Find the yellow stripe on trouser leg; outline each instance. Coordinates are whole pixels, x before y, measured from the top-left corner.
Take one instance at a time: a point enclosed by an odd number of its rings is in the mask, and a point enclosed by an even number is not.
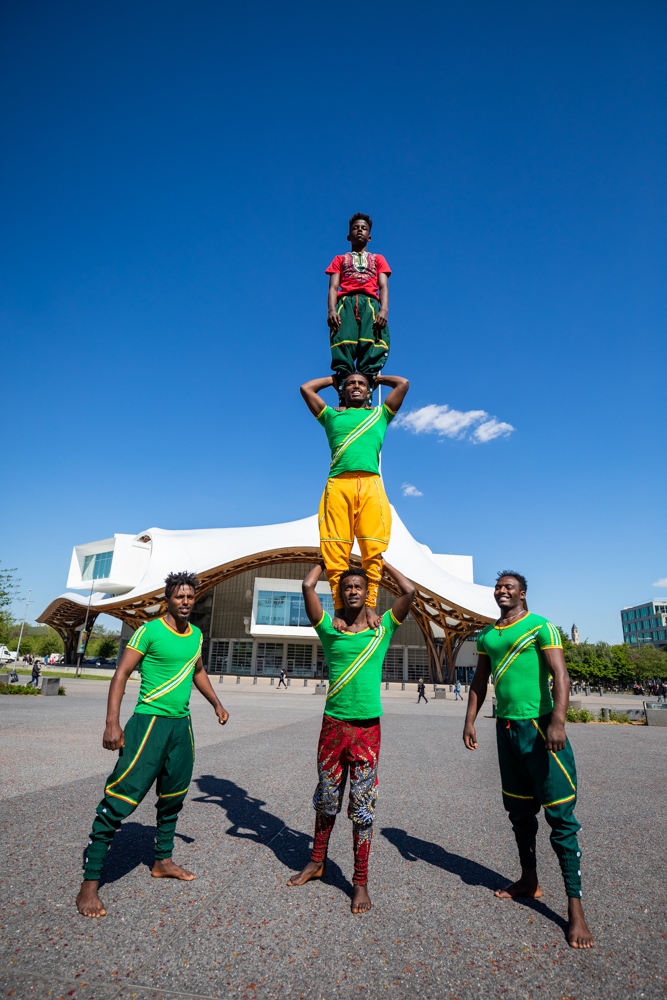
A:
[[[339,583],[342,573],[348,568],[350,555],[355,537],[358,541],[362,556],[362,565],[369,577],[369,589],[366,604],[370,607],[376,607],[378,586],[382,573],[381,553],[385,551],[388,545],[391,531],[391,515],[388,501],[380,477],[374,474],[365,472],[348,472],[329,479],[320,503],[319,520],[321,549],[327,576],[332,592],[334,608],[340,609],[344,606],[339,593]]]

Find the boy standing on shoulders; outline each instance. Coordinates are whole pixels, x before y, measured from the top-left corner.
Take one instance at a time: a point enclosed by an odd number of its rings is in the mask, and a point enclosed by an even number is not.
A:
[[[325,273],[330,275],[328,298],[328,320],[335,384],[339,391],[346,376],[357,370],[366,375],[372,392],[373,380],[387,362],[390,343],[389,329],[387,325],[388,301],[388,279],[391,269],[382,255],[369,253],[366,248],[371,239],[372,220],[367,214],[357,213],[350,218],[347,240],[351,243],[351,252],[335,256]]]
[[[130,639],[110,684],[103,747],[109,751],[120,750],[116,767],[105,783],[105,795],[99,805],[84,857],[84,878],[76,902],[80,913],[93,919],[107,914],[97,891],[103,864],[110,843],[122,820],[130,816],[156,781],[157,830],[152,877],[169,877],[189,881],[197,877],[172,861],[175,826],[191,781],[194,759],[194,742],[190,720],[189,699],[193,682],[212,706],[222,726],[229,717],[214,692],[203,666],[201,656],[202,632],[189,621],[195,601],[196,576],[190,573],[171,573],[165,580],[166,615],[142,625]],[[120,708],[128,677],[137,666],[141,674],[141,685],[135,711],[123,731],[119,719]]]
[[[527,612],[525,602],[527,583],[523,575],[508,570],[498,575],[494,595],[501,612],[498,622],[483,629],[477,641],[478,663],[470,689],[463,738],[464,744],[470,751],[478,748],[474,722],[485,699],[490,675],[493,679],[497,703],[496,734],[504,804],[515,832],[522,872],[520,879],[494,895],[500,898],[541,897],[536,868],[537,814],[542,806],[551,829],[551,844],[559,860],[568,898],[569,944],[575,948],[592,948],[594,939],[585,921],[581,898],[581,854],[576,834],[581,827],[574,817],[577,789],[576,766],[564,725],[569,699],[569,680],[559,632],[546,618]],[[550,692],[549,677],[553,676],[553,700]]]
[[[383,616],[376,631],[368,628],[366,601],[368,582],[364,571],[350,568],[342,576],[340,585],[344,606],[345,632],[333,628],[330,616],[323,610],[315,588],[323,568],[322,562],[315,566],[302,582],[306,612],[321,641],[329,671],[329,688],[318,746],[317,759],[319,781],[313,799],[316,816],[314,841],[311,860],[301,872],[286,883],[292,888],[326,875],[326,860],[329,838],[342,804],[348,772],[350,776],[348,815],[353,824],[354,870],[351,913],[365,913],[372,906],[368,890],[368,863],[378,788],[377,772],[380,747],[381,686],[382,666],[390,639],[407,615],[415,595],[415,587],[399,571],[385,562],[384,567],[400,589],[401,595]]]

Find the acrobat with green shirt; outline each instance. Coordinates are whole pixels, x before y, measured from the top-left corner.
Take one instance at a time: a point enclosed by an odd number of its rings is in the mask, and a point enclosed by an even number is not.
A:
[[[157,831],[152,877],[170,877],[189,881],[197,877],[172,861],[176,823],[189,787],[194,763],[194,740],[190,719],[189,700],[193,682],[212,706],[222,726],[229,717],[212,688],[201,659],[202,632],[189,621],[195,601],[196,577],[190,573],[171,573],[165,581],[166,614],[143,625],[134,633],[123,654],[109,688],[106,726],[103,737],[104,749],[120,752],[116,767],[105,783],[105,794],[99,805],[84,857],[84,879],[77,898],[77,908],[82,915],[95,918],[107,915],[98,890],[103,863],[112,838],[123,820],[131,815],[156,782]],[[141,686],[135,710],[123,732],[119,719],[120,707],[129,675],[138,668],[141,674]]]
[[[543,617],[528,612],[525,603],[527,584],[524,575],[507,571],[498,575],[494,595],[501,612],[498,622],[483,629],[478,638],[478,663],[470,690],[463,739],[467,750],[478,750],[474,721],[485,699],[490,676],[494,681],[497,704],[496,733],[503,799],[516,839],[522,871],[520,879],[494,895],[500,898],[542,897],[537,877],[536,851],[537,815],[542,807],[551,830],[551,843],[559,861],[568,898],[569,942],[573,948],[591,948],[594,940],[585,920],[581,899],[581,852],[577,838],[580,825],[573,814],[578,792],[574,756],[565,731],[565,719],[569,698],[569,682],[559,630]],[[553,677],[553,699],[549,686]]]

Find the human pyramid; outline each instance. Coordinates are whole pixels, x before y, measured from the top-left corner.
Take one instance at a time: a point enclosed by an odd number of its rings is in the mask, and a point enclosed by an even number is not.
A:
[[[383,558],[391,533],[391,512],[379,471],[380,453],[387,427],[401,406],[410,385],[406,378],[381,374],[391,349],[387,322],[389,266],[383,256],[368,251],[373,220],[358,212],[349,221],[350,251],[334,258],[329,268],[328,319],[333,374],[301,385],[301,395],[326,433],[331,452],[329,473],[319,507],[321,560],[307,574],[302,584],[306,613],[321,642],[328,667],[329,683],[317,753],[318,780],[313,799],[315,826],[311,858],[300,873],[287,880],[290,889],[326,876],[328,844],[349,778],[348,816],[352,823],[354,858],[352,914],[369,912],[368,867],[378,792],[382,666],[390,640],[407,616],[415,596],[414,584]],[[525,578],[518,572],[499,572],[494,591],[500,619],[483,629],[477,641],[478,663],[470,689],[463,738],[467,750],[479,749],[474,724],[492,677],[498,705],[496,731],[503,801],[515,834],[522,872],[518,880],[496,894],[498,898],[541,897],[536,866],[537,813],[543,808],[568,895],[569,943],[576,948],[590,948],[594,942],[585,920],[581,900],[581,854],[577,840],[575,760],[564,727],[569,695],[569,682],[559,631],[546,618],[527,612]],[[222,726],[230,718],[213,690],[201,659],[202,634],[190,621],[199,582],[193,573],[170,573],[165,582],[166,614],[141,626],[129,641],[110,685],[103,747],[119,753],[117,765],[107,780],[84,855],[84,879],[76,902],[80,913],[93,918],[107,915],[98,890],[104,859],[115,832],[155,784],[157,796],[154,877],[193,880],[196,876],[172,861],[176,823],[192,777],[195,750],[188,703],[193,683],[211,704]],[[118,717],[127,680],[135,668],[142,673],[136,710],[123,731]],[[377,609],[378,587],[385,571],[401,593],[389,611],[380,616]],[[315,587],[324,569],[331,588],[335,617],[324,612]],[[328,406],[318,393],[330,386],[338,392],[338,407]],[[373,390],[383,385],[391,389],[384,403],[373,406]],[[362,569],[349,565],[355,537],[361,551]]]

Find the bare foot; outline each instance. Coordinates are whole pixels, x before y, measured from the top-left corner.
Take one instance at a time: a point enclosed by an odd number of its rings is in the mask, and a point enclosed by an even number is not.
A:
[[[568,936],[568,940],[571,947],[587,949],[593,947],[594,943],[593,936],[586,923],[583,911],[581,900],[570,896],[568,903],[568,917],[569,923]]]
[[[351,906],[351,911],[353,914],[360,913],[364,913],[370,910],[372,906],[371,900],[366,885],[359,885],[355,883]]]
[[[288,887],[294,887],[302,885],[312,879],[316,879],[321,878],[326,875],[326,862],[318,863],[310,861],[300,873],[291,877],[287,882]]]
[[[521,878],[504,889],[497,890],[494,894],[497,898],[506,899],[511,898],[522,897],[539,899],[543,895],[537,879],[537,874],[535,869],[522,869],[522,873]]]
[[[378,614],[375,608],[366,607],[366,615],[367,621],[369,628],[373,630],[377,630],[381,624],[381,618]]]
[[[152,876],[156,878],[175,878],[181,880],[190,881],[196,879],[195,875],[189,871],[174,863],[171,858],[156,860],[151,872]]]
[[[88,917],[95,918],[105,916],[107,912],[98,894],[99,880],[84,880],[76,898],[76,903],[79,913]]]
[[[332,622],[332,627],[339,632],[344,632],[348,631],[348,627],[346,621],[336,614]]]

